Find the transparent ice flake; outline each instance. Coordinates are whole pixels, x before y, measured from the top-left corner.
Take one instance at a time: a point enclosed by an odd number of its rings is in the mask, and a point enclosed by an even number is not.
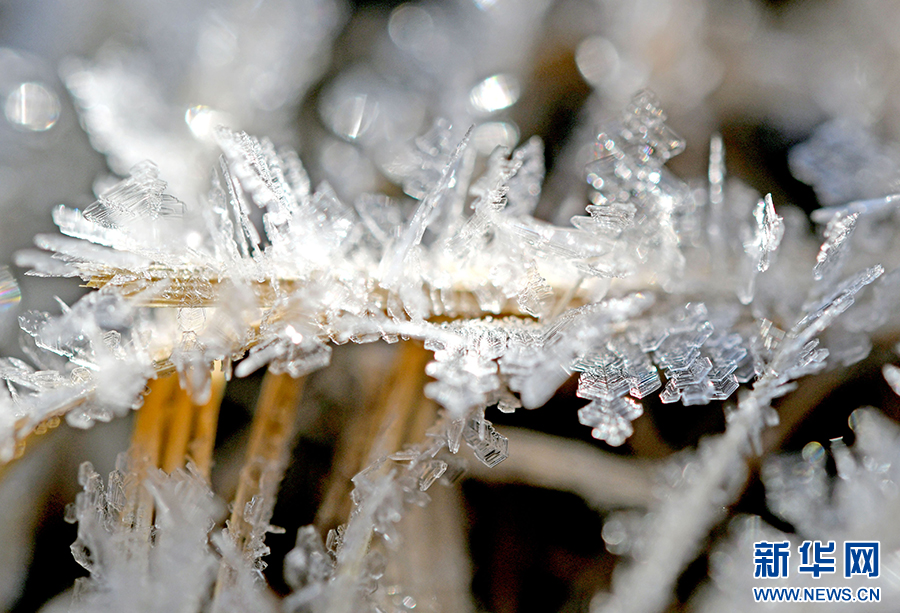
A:
[[[784,225],[783,218],[776,214],[771,194],[767,194],[764,199],[760,200],[754,212],[754,218],[756,222],[756,230],[753,241],[749,246],[745,243],[745,252],[754,255],[757,260],[757,268],[758,272],[764,272],[768,269],[770,261],[770,254],[777,249],[784,234]]]
[[[633,97],[630,104],[623,113],[625,127],[631,133],[627,136],[632,144],[642,143],[640,160],[645,163],[655,160],[661,163],[682,152],[685,147],[685,141],[678,136],[665,124],[666,116],[662,110],[660,100],[650,90],[642,90]]]
[[[433,459],[422,463],[420,467],[418,486],[421,491],[427,491],[433,484],[436,481],[443,476],[448,467],[447,463],[441,460]]]
[[[553,290],[547,285],[546,281],[539,273],[536,266],[532,264],[526,267],[526,280],[525,285],[517,296],[517,300],[519,307],[524,313],[537,317],[545,315],[552,304]]]
[[[578,415],[579,422],[592,428],[592,436],[607,443],[612,446],[620,446],[633,432],[631,422],[642,414],[643,409],[641,404],[628,397],[619,397],[610,402],[595,400],[579,410]]]
[[[825,239],[817,256],[814,271],[814,278],[819,281],[826,277],[831,277],[839,273],[844,261],[847,257],[850,247],[850,240],[856,227],[859,213],[845,214],[838,213],[829,221],[824,233]]]
[[[184,214],[184,204],[174,197],[165,193],[168,184],[159,178],[159,168],[150,161],[144,161],[131,168],[128,178],[116,184],[100,194],[99,199],[85,209],[84,215],[86,219],[106,228],[114,229],[129,225],[137,220],[152,220],[166,216],[180,216]]]
[[[285,581],[295,590],[299,590],[305,587],[319,584],[327,580],[333,572],[333,561],[326,549],[319,534],[314,526],[304,526],[298,530],[295,547],[285,555],[284,572]]]
[[[496,431],[490,422],[477,415],[470,418],[463,433],[464,439],[469,447],[473,450],[477,458],[488,467],[494,467],[508,457],[508,440]]]
[[[513,217],[520,217],[533,214],[541,195],[541,189],[545,174],[544,153],[544,146],[539,137],[532,137],[526,143],[515,150],[512,158],[521,164],[519,171],[508,181],[507,203],[503,210],[504,214]]]

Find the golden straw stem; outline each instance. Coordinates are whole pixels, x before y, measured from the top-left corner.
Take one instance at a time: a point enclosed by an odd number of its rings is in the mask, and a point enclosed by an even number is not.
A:
[[[184,466],[194,413],[195,406],[192,402],[189,394],[181,388],[175,388],[166,409],[166,423],[165,442],[160,463],[160,467],[167,473],[171,473],[175,470]]]
[[[230,517],[228,521],[228,531],[238,551],[245,555],[254,535],[254,529],[271,517],[278,489],[290,456],[300,398],[305,378],[294,379],[288,375],[268,372],[265,376],[251,427],[251,434]],[[215,590],[217,599],[222,590],[234,581],[234,571],[224,561],[220,569]],[[245,519],[245,512],[250,501],[263,506],[257,515],[258,521],[253,524]]]
[[[220,367],[212,372],[212,389],[209,401],[202,405],[194,407],[195,419],[193,437],[188,445],[187,452],[190,459],[194,464],[200,474],[209,482],[219,414],[224,395],[226,382],[225,375]]]
[[[352,487],[351,477],[380,457],[399,450],[403,444],[420,441],[425,430],[434,420],[433,404],[423,397],[422,389],[425,381],[424,369],[432,354],[417,341],[407,341],[400,344],[390,373],[380,389],[373,404],[356,412],[340,438],[322,504],[317,512],[315,523],[323,532],[346,521],[351,510],[350,495]]]
[[[140,533],[149,539],[149,532],[152,522],[152,496],[142,485],[150,470],[158,466],[165,423],[166,409],[173,392],[177,387],[177,377],[169,376],[147,382],[150,391],[146,397],[143,405],[136,413],[129,453],[129,463],[131,475],[126,488],[126,505],[121,516],[124,522],[130,523],[135,533]]]

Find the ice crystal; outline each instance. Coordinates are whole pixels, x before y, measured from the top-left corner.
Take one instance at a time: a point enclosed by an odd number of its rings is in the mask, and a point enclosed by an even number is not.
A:
[[[637,94],[623,113],[621,123],[611,125],[610,130],[599,133],[594,148],[594,160],[587,165],[587,181],[594,191],[587,209],[590,217],[576,216],[571,220],[575,226],[596,236],[601,245],[617,246],[626,250],[610,260],[596,259],[584,269],[590,274],[616,277],[636,272],[638,265],[653,258],[657,263],[665,261],[670,268],[660,270],[664,274],[678,275],[684,259],[678,248],[678,237],[673,223],[677,211],[688,204],[690,196],[688,187],[663,167],[664,162],[684,149],[684,142],[665,125],[665,117],[655,96],[645,90]],[[642,223],[635,223],[636,215]]]
[[[769,269],[771,253],[777,250],[784,233],[784,225],[783,218],[776,214],[770,193],[765,198],[759,201],[753,213],[755,227],[749,239],[744,241],[744,249],[748,259],[750,270],[746,275],[746,285],[740,290],[739,297],[744,304],[748,304],[752,300],[755,291],[756,277],[759,272],[764,272]]]
[[[896,447],[898,432],[895,425],[870,407],[855,410],[849,419],[857,441],[849,448],[839,439],[830,442],[830,451],[837,468],[837,479],[829,475],[826,450],[819,443],[810,442],[800,455],[776,457],[767,462],[763,474],[769,505],[776,514],[793,525],[797,532],[788,535],[766,524],[758,517],[742,517],[732,521],[728,540],[713,554],[711,574],[714,580],[699,598],[698,611],[712,611],[726,603],[731,610],[754,611],[759,606],[752,599],[752,556],[746,555],[748,542],[764,539],[777,541],[790,540],[793,546],[803,539],[840,540],[877,539],[885,549],[896,547],[898,535],[891,522],[882,520],[895,511]],[[879,579],[866,578],[867,586],[880,587],[882,600],[891,601],[897,588],[885,579],[893,565],[889,558],[882,558],[883,568]],[[781,584],[792,587],[813,587],[809,575],[797,572],[798,561],[791,561],[788,579]],[[833,577],[835,585],[855,587],[860,585],[856,580],[843,578],[838,574]]]
[[[495,431],[491,422],[477,416],[467,422],[463,435],[467,444],[472,448],[477,458],[490,467],[495,466],[508,457],[508,440]]]
[[[221,510],[202,478],[188,472],[180,471],[170,476],[159,473],[150,474],[143,483],[136,474],[131,472],[122,456],[106,484],[87,462],[79,469],[79,481],[83,489],[67,513],[67,519],[78,523],[78,538],[72,546],[74,559],[90,572],[90,578],[81,580],[72,606],[75,611],[119,610],[150,611],[195,610],[205,601],[214,576],[217,559],[207,542],[208,533]],[[141,526],[149,528],[148,518],[140,515],[148,510],[130,506],[129,490],[147,489],[156,502],[155,537],[151,544]],[[260,599],[255,606],[265,604]]]
[[[840,269],[847,250],[846,246],[854,232],[859,213],[853,213],[848,215],[838,212],[828,223],[825,233],[825,241],[822,245],[816,260],[816,264],[814,268],[814,276],[816,280],[820,280],[829,275],[836,275]]]

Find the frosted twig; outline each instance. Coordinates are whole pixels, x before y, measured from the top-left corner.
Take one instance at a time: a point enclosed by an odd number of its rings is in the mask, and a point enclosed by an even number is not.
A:
[[[256,565],[265,532],[270,528],[268,523],[275,505],[275,498],[289,458],[300,396],[305,382],[304,378],[296,379],[284,374],[277,375],[266,373],[251,428],[251,434],[230,518],[227,523],[227,535],[241,556],[252,565]],[[213,606],[214,611],[236,579],[237,570],[223,560],[217,580]]]
[[[150,471],[158,467],[162,450],[167,408],[166,406],[177,386],[177,378],[169,375],[149,382],[149,392],[135,418],[131,444],[129,450],[129,481],[126,485],[126,505],[121,517],[138,536],[136,540],[144,546],[149,547],[149,537],[153,517],[152,496],[143,484]]]
[[[728,426],[725,433],[701,444],[692,470],[684,469],[666,498],[652,512],[654,519],[633,564],[614,577],[613,591],[608,600],[597,599],[598,609],[604,613],[650,613],[663,610],[670,598],[672,590],[685,565],[691,560],[709,529],[721,516],[723,508],[739,490],[746,477],[746,458],[753,451],[761,453],[760,435],[764,427],[778,424],[778,416],[771,407],[772,400],[796,388],[791,379],[797,377],[809,342],[829,325],[853,303],[855,294],[881,274],[880,265],[852,277],[838,286],[831,298],[801,318],[781,343],[752,389],[741,396],[736,410],[727,415]]]
[[[521,482],[531,485],[573,492],[581,497],[592,506],[599,509],[621,508],[626,507],[647,508],[652,502],[652,465],[636,460],[631,460],[601,451],[591,445],[569,439],[542,434],[521,428],[504,427],[501,432],[510,439],[510,445],[514,450],[506,460],[491,469],[480,463],[471,463],[466,475],[490,482]]]
[[[431,404],[422,394],[425,367],[432,355],[416,342],[405,342],[400,344],[390,372],[378,391],[372,406],[358,409],[341,436],[322,503],[317,512],[315,524],[325,531],[347,521],[350,511],[351,478],[380,458],[400,450],[403,445],[418,442],[433,419],[435,411],[421,410]]]

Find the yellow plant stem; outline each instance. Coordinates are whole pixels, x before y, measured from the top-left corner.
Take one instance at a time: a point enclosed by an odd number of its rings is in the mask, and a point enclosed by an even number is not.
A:
[[[352,477],[377,459],[401,449],[404,444],[419,442],[424,438],[425,430],[435,421],[436,409],[431,401],[424,397],[423,387],[427,379],[424,370],[432,355],[417,341],[400,342],[391,370],[378,391],[372,404],[355,412],[340,438],[322,504],[317,512],[315,523],[321,530],[326,531],[346,521],[351,510]]]
[[[294,379],[288,375],[268,372],[265,376],[251,427],[251,432],[247,450],[228,524],[228,533],[240,555],[248,555],[256,532],[271,516],[279,486],[289,461],[295,431],[296,419],[305,378]],[[220,568],[216,589],[216,601],[224,589],[233,583],[235,576],[234,569],[224,561]],[[249,521],[246,516],[249,505],[262,505],[253,509],[257,522]]]

